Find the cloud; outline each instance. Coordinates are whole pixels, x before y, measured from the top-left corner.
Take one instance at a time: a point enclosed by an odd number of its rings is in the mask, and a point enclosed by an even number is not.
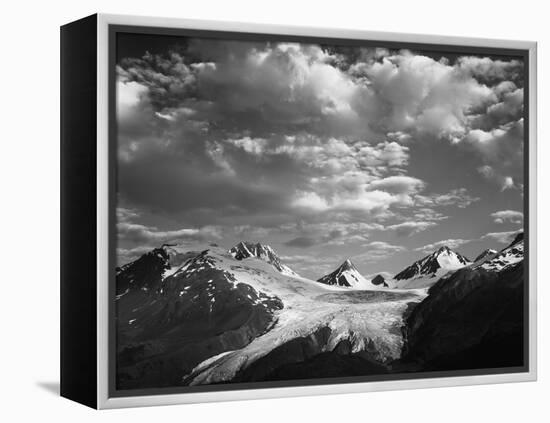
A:
[[[150,245],[177,239],[187,242],[219,236],[255,239],[270,238],[288,247],[327,252],[332,247],[366,248],[367,260],[394,254],[404,247],[372,241],[373,233],[388,230],[388,237],[409,236],[439,225],[453,225],[448,217],[480,200],[484,187],[494,185],[504,191],[523,188],[523,65],[521,61],[474,57],[444,59],[406,51],[354,47],[348,48],[288,43],[238,42],[187,38],[162,53],[122,59],[117,66],[118,174],[119,202],[128,209],[119,217],[120,235],[128,250],[140,243]],[[463,164],[466,177],[458,181],[450,177],[434,183],[441,175],[420,168],[416,155],[420,150],[434,152],[434,172],[456,157],[457,164]],[[438,158],[440,147],[455,154]]]
[[[417,251],[421,251],[425,253],[430,253],[436,250],[441,247],[446,246],[452,249],[455,249],[459,247],[464,244],[471,242],[471,240],[465,239],[448,239],[444,240],[418,247],[413,250]]]
[[[140,83],[133,81],[124,82],[123,80],[119,80],[116,87],[117,97],[117,115],[119,120],[122,120],[129,115],[134,107],[138,106],[141,101],[142,97],[148,93],[148,88]]]
[[[473,118],[471,125],[472,127],[484,130],[490,130],[508,124],[508,123],[517,121],[523,117],[524,92],[522,88],[517,88],[512,91],[503,93],[500,102],[493,104],[487,107],[486,113]]]
[[[319,245],[322,246],[341,246],[362,244],[366,243],[369,238],[371,231],[381,230],[384,228],[382,224],[360,222],[350,223],[335,222],[313,223],[307,223],[303,222],[295,226],[288,226],[284,229],[291,233],[302,232],[301,236],[295,237],[285,242],[284,245],[292,247],[303,248],[307,248]]]
[[[246,225],[238,225],[231,227],[232,231],[238,239],[243,240],[258,240],[266,237],[270,235],[274,228],[270,228],[258,226]]]
[[[330,197],[322,197],[318,194],[314,192],[305,192],[299,193],[291,205],[298,210],[318,212],[329,211],[368,212],[377,213],[388,209],[391,205],[401,203],[407,197],[399,197],[383,191],[373,191],[367,192],[362,190],[358,186],[356,191],[340,192],[332,192]]]
[[[292,204],[297,209],[309,210],[317,212],[330,211],[362,211],[371,213],[375,215],[386,211],[392,206],[397,205],[401,206],[414,205],[413,196],[425,188],[425,183],[417,178],[401,175],[390,176],[383,178],[370,177],[356,173],[344,172],[344,174],[332,178],[326,177],[313,180],[311,187],[312,191],[298,192]]]
[[[155,227],[135,223],[125,222],[119,222],[117,225],[117,231],[120,238],[129,241],[140,243],[153,244],[158,245],[163,243],[180,241],[178,242],[191,241],[220,239],[220,229],[211,226],[207,226],[200,228],[189,228],[165,231],[159,230]]]
[[[406,250],[404,246],[395,245],[382,241],[373,241],[365,245],[366,251],[360,254],[351,257],[355,260],[359,262],[371,262],[385,259],[390,257],[395,254]]]
[[[420,221],[411,221],[409,222],[405,222],[388,226],[385,229],[394,230],[398,236],[410,236],[417,233],[424,231],[429,228],[438,225],[434,222]]]
[[[186,228],[174,230],[160,230],[154,226],[150,226],[134,222],[141,217],[140,213],[133,209],[122,207],[117,207],[117,233],[119,243],[137,245],[137,247],[120,249],[122,256],[128,257],[131,255],[135,256],[138,251],[150,250],[161,245],[161,244],[174,242],[181,243],[204,242],[221,239],[221,228],[213,226],[205,226],[198,228]]]
[[[374,181],[368,184],[367,189],[372,190],[380,190],[394,194],[412,194],[421,191],[425,188],[425,182],[417,178],[403,175],[398,175],[394,176],[391,176]]]
[[[301,237],[297,237],[290,240],[284,243],[287,246],[293,247],[304,248],[310,247],[318,243],[318,241],[313,238],[303,236]]]
[[[477,168],[479,173],[488,180],[493,181],[499,185],[502,190],[513,188],[521,189],[523,185],[523,142],[524,126],[523,117],[518,120],[499,126],[490,130],[477,129],[471,130],[464,140],[463,148],[475,151],[481,158],[483,164]]]
[[[420,195],[416,197],[417,203],[422,206],[455,206],[461,208],[465,208],[475,202],[479,201],[481,198],[469,195],[466,188],[462,187],[463,188],[454,189],[444,194],[434,194],[427,196]]]
[[[142,58],[124,58],[117,69],[121,81],[147,88],[147,95],[156,112],[168,117],[176,110],[187,110],[195,114],[195,118],[224,127],[230,122],[233,131],[251,131],[262,137],[279,130],[336,136],[357,137],[388,135],[394,146],[418,136],[426,136],[458,142],[464,139],[472,129],[487,129],[487,122],[502,125],[518,119],[522,113],[523,94],[522,90],[523,64],[517,60],[505,61],[479,57],[462,57],[452,64],[446,59],[439,60],[405,51],[375,54],[376,49],[361,49],[351,52],[344,58],[333,49],[307,44],[227,42],[208,40],[191,40],[185,48],[162,55],[145,54]],[[358,61],[346,68],[340,65],[353,57]]]
[[[121,165],[119,183],[126,202],[188,216],[195,225],[209,223],[201,220],[203,216],[213,219],[239,214],[288,213],[304,214],[337,212],[381,214],[396,206],[412,206],[414,195],[425,189],[425,181],[404,174],[409,162],[410,144],[417,137],[467,141],[473,153],[487,155],[485,149],[475,147],[477,132],[488,130],[480,122],[495,122],[502,126],[521,109],[522,91],[518,81],[487,86],[476,79],[482,69],[503,77],[521,70],[515,64],[509,69],[497,61],[467,59],[454,63],[404,51],[379,53],[368,49],[346,54],[316,45],[281,43],[224,42],[208,40],[189,40],[186,44],[164,54],[146,54],[142,57],[121,59],[118,68],[119,104],[127,113],[119,134]],[[475,200],[463,197],[462,201],[434,197],[435,202],[463,207]],[[513,174],[504,174],[506,186],[516,186],[522,182]],[[501,174],[497,160],[485,160],[495,174]],[[356,64],[348,63],[355,53]],[[479,128],[471,127],[477,118]]]
[[[303,276],[309,277],[314,280],[315,280],[331,272],[344,261],[344,257],[338,256],[301,255],[282,255],[280,257],[281,261]]]
[[[468,131],[468,117],[473,110],[481,109],[499,100],[493,90],[475,79],[472,67],[467,69],[459,63],[451,65],[445,60],[437,60],[418,54],[403,51],[386,57],[379,61],[354,67],[356,76],[359,72],[369,83],[369,88],[376,93],[375,100],[390,112],[378,117],[376,121],[379,127],[388,128],[388,132],[426,136],[454,141],[460,140]]]
[[[523,213],[518,211],[508,210],[496,211],[498,212],[491,213],[491,217],[493,218],[495,223],[499,224],[508,223],[519,224],[523,223]]]
[[[424,207],[424,208],[415,209],[413,216],[416,220],[423,221],[440,221],[448,219],[449,217],[433,209]]]
[[[140,213],[136,210],[118,206],[116,210],[117,218],[118,222],[127,222],[136,219],[136,218],[140,217]]]
[[[457,67],[463,71],[475,77],[479,80],[490,85],[494,85],[504,80],[520,81],[523,77],[523,62],[519,60],[513,60],[507,61],[476,56],[463,56],[458,59]]]
[[[137,246],[139,247],[129,248],[130,249],[124,248],[117,248],[117,265],[120,266],[124,264],[129,263],[136,260],[143,255],[151,251],[153,248],[149,246]]]
[[[482,236],[480,239],[485,240],[489,240],[494,241],[505,244],[510,243],[520,231],[507,231],[505,232],[498,232],[488,233]]]

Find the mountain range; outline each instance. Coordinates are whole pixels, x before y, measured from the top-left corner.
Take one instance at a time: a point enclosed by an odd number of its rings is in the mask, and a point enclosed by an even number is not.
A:
[[[523,239],[516,239],[510,246],[497,253],[484,253],[473,262],[445,246],[416,262],[388,280],[379,275],[369,280],[361,275],[350,260],[346,260],[334,271],[316,281],[301,277],[284,263],[270,246],[258,243],[242,242],[227,250],[213,244],[198,251],[189,251],[183,246],[164,244],[116,270],[117,388],[122,389],[211,384],[216,383],[388,373],[400,369],[412,369],[435,368],[456,365],[445,353],[460,347],[460,337],[446,343],[437,336],[439,328],[446,327],[450,336],[459,332],[472,348],[489,348],[479,344],[481,327],[494,334],[493,338],[486,334],[485,343],[496,337],[508,339],[501,328],[510,327],[517,310],[501,318],[491,316],[491,323],[480,325],[470,321],[459,331],[461,320],[454,321],[442,315],[456,307],[458,317],[486,316],[487,310],[498,311],[484,303],[490,298],[500,298],[499,281],[515,293],[523,280]],[[472,286],[484,286],[484,296],[472,304],[463,298],[477,295]],[[517,331],[512,331],[515,341],[503,341],[505,345],[517,343]],[[516,360],[518,355],[510,353],[509,362]]]

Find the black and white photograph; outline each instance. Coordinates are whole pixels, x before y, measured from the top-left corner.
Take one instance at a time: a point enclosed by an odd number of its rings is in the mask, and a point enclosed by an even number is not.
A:
[[[528,228],[526,159],[526,57],[503,52],[378,42],[252,36],[232,39],[214,34],[181,35],[117,32],[116,42],[114,114],[115,198],[113,294],[115,389],[123,392],[161,388],[222,389],[236,385],[248,387],[308,383],[339,383],[446,375],[510,373],[524,371],[527,364],[527,268],[524,264],[524,226]]]

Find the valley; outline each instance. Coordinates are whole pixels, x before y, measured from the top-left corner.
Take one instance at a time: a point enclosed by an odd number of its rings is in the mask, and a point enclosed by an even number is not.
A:
[[[316,281],[304,278],[282,263],[273,249],[262,244],[240,243],[229,251],[213,244],[199,252],[190,253],[177,246],[163,246],[118,269],[117,280],[120,284],[116,301],[117,323],[117,382],[119,389],[196,385],[348,375],[381,374],[400,371],[438,370],[446,365],[453,367],[450,359],[444,359],[446,351],[475,348],[490,330],[498,340],[512,332],[517,342],[518,329],[509,332],[500,329],[522,310],[515,309],[500,319],[492,315],[500,312],[491,297],[499,288],[500,272],[506,270],[504,278],[515,287],[512,291],[499,290],[498,298],[521,298],[522,274],[516,267],[522,264],[522,238],[499,253],[492,253],[473,263],[447,248],[441,249],[414,264],[404,273],[413,288],[398,288],[404,277],[375,284],[361,276],[349,259],[334,272]],[[480,300],[462,303],[456,292],[475,295],[479,287],[484,288]],[[458,309],[455,320],[447,318],[447,311]],[[480,316],[484,316],[484,325],[474,322]],[[441,288],[454,284],[452,292]],[[508,362],[517,362],[517,356],[513,354]]]

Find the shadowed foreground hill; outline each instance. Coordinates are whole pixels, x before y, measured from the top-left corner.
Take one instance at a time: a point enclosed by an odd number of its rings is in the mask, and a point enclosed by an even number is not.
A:
[[[446,279],[442,279],[430,289],[428,297],[413,310],[407,319],[404,331],[406,339],[401,362],[423,370],[448,370],[523,366],[524,361],[523,352],[523,307],[524,289],[523,238],[519,235],[512,244],[493,258],[477,266],[463,268]]]

